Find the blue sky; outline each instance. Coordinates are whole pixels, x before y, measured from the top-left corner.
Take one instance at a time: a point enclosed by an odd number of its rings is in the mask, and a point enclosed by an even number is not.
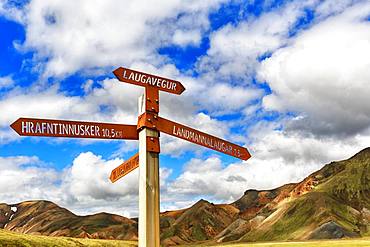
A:
[[[296,182],[323,166],[327,162],[346,158],[369,145],[370,135],[369,78],[370,27],[369,23],[370,5],[368,1],[268,1],[219,0],[215,1],[130,1],[124,6],[113,0],[90,3],[82,1],[0,1],[0,147],[0,202],[12,203],[33,199],[51,200],[80,214],[104,211],[132,216],[137,214],[137,170],[113,185],[108,180],[110,171],[137,151],[137,142],[19,137],[8,126],[19,117],[50,118],[135,124],[137,116],[137,98],[144,92],[140,88],[117,81],[111,71],[122,66],[178,80],[187,88],[181,96],[162,93],[160,115],[242,145],[249,149],[253,157],[245,162],[161,134],[161,210],[187,207],[201,198],[216,202],[230,202],[237,199],[248,189],[270,189],[289,182]]]

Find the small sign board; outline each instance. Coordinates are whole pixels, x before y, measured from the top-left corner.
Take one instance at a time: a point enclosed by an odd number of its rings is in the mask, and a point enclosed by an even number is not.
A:
[[[115,182],[129,173],[138,167],[139,167],[139,154],[137,153],[129,159],[113,170],[112,171],[110,177],[111,182],[113,183]]]
[[[179,95],[185,90],[184,86],[178,81],[173,80],[162,77],[149,74],[137,71],[122,67],[120,67],[113,71],[114,75],[116,76],[118,80],[123,82],[146,87],[150,86],[156,88],[160,90]]]
[[[20,136],[34,136],[57,137],[82,138],[112,139],[121,139],[138,140],[137,125],[128,125],[105,123],[84,122],[78,121],[57,120],[28,118],[20,118],[10,125]]]
[[[240,159],[245,160],[249,159],[251,156],[249,152],[246,148],[240,146],[221,139],[186,126],[157,116],[158,122],[157,120],[156,125],[158,130],[165,133],[188,141],[223,153],[229,155],[233,156]]]

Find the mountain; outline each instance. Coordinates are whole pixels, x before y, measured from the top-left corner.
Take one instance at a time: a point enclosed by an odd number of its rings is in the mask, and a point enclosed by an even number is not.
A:
[[[204,200],[201,200],[188,209],[175,212],[166,212],[161,215],[161,229],[162,231],[161,238],[164,245],[184,244],[190,242],[197,242],[212,239],[221,231],[234,221],[237,217],[239,210],[231,205],[224,204],[222,205],[216,205]]]
[[[175,212],[167,212],[166,218],[162,213],[162,242],[169,245],[201,241],[219,242],[238,241],[242,242],[257,241],[321,239],[366,236],[370,236],[370,148],[367,148],[349,159],[328,164],[318,171],[312,174],[299,183],[287,184],[273,190],[247,190],[241,198],[228,205],[217,205],[201,200],[190,208]]]
[[[230,204],[214,204],[204,200],[199,201],[189,208],[161,213],[160,219],[162,244],[167,247],[179,244],[209,242],[224,242],[235,241],[240,242],[259,241],[323,239],[349,237],[370,236],[370,147],[347,160],[336,162],[332,162],[298,183],[287,184],[273,190],[247,190],[241,198]],[[120,216],[103,213],[87,216],[77,216],[67,210],[47,201],[30,201],[12,205],[0,204],[0,227],[8,230],[25,233],[58,236],[133,240],[137,239],[137,220],[127,218]]]
[[[243,197],[233,204],[241,209],[240,217],[246,221],[244,229],[231,229],[218,236],[217,242],[234,240],[245,241],[297,240],[350,237],[365,236],[370,235],[370,150],[369,147],[349,159],[328,164],[318,171],[312,174],[299,183],[285,185],[277,189],[269,191],[247,191]]]
[[[66,209],[62,208],[51,202],[47,201],[27,201],[17,204],[10,205],[4,204],[0,204],[0,228],[17,232],[37,235],[58,236],[63,236],[89,238],[113,239],[137,240],[137,223],[133,220],[120,216],[104,213],[86,216],[77,216]]]

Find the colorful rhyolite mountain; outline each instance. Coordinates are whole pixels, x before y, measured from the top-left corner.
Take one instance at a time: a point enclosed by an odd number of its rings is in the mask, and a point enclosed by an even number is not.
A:
[[[238,200],[233,203],[217,205],[204,200],[200,200],[190,208],[174,211],[165,212],[161,214],[161,237],[163,245],[167,246],[185,243],[243,241],[298,240],[370,236],[370,147],[349,159],[328,164],[299,183],[284,185],[276,189],[260,191],[256,190],[249,190]],[[74,237],[137,240],[137,221],[120,216],[103,213],[89,216],[77,216],[67,210],[47,201],[29,201],[12,205],[0,204],[0,228],[17,232],[55,236],[69,236]]]

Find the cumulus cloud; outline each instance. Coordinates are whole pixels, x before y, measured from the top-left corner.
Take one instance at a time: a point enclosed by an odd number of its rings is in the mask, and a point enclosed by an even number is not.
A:
[[[37,0],[32,0],[20,10],[1,1],[1,13],[9,10],[17,13],[12,15],[15,19],[21,13],[20,22],[26,26],[26,41],[17,48],[24,50],[35,51],[34,60],[46,64],[42,71],[46,76],[62,76],[71,74],[77,71],[108,67],[119,64],[131,65],[135,62],[145,61],[151,64],[160,65],[166,60],[155,52],[159,47],[173,44],[182,46],[198,44],[202,33],[209,29],[208,13],[212,10],[217,9],[222,0],[214,1],[175,1],[171,0],[161,1],[134,1],[123,3],[115,0],[103,1],[79,1],[75,2],[57,1],[50,2]],[[177,30],[187,30],[186,32]]]
[[[370,139],[367,100],[370,96],[368,92],[368,74],[369,60],[367,56],[368,47],[369,27],[367,19],[369,14],[368,3],[362,2],[344,10],[350,3],[344,3],[331,11],[321,3],[312,2],[312,6],[320,17],[312,26],[305,31],[300,32],[294,37],[288,37],[290,29],[297,19],[302,16],[303,6],[296,2],[282,10],[263,15],[259,18],[243,22],[235,26],[229,25],[214,33],[211,39],[211,46],[206,57],[202,58],[199,67],[206,79],[213,78],[206,72],[213,71],[220,79],[223,75],[228,76],[233,72],[237,75],[250,74],[254,69],[258,70],[259,79],[268,83],[273,93],[263,99],[264,110],[275,110],[281,112],[294,111],[297,116],[281,117],[274,121],[261,121],[248,128],[252,158],[246,162],[238,162],[225,167],[217,156],[205,160],[197,158],[191,160],[184,166],[184,170],[168,187],[169,194],[176,194],[180,204],[188,206],[197,198],[205,197],[210,199],[230,202],[241,196],[246,189],[272,189],[286,183],[299,181],[329,162],[348,158],[360,150],[368,146]],[[260,67],[257,58],[267,52],[272,52],[272,56],[264,61]],[[245,114],[253,113],[258,109],[258,105],[245,105]],[[352,129],[338,140],[338,136],[330,134],[342,132],[347,128]],[[251,69],[243,65],[245,61],[253,61]],[[261,39],[253,39],[253,33],[261,35]],[[275,26],[268,21],[278,19]],[[249,50],[247,41],[253,41]],[[239,55],[244,61],[238,61]],[[232,61],[240,62],[232,65]],[[187,205],[185,197],[189,200]]]
[[[41,89],[37,87],[25,88],[15,88],[7,92],[0,100],[0,108],[3,114],[0,117],[0,131],[1,135],[0,142],[8,142],[16,139],[16,134],[10,129],[9,125],[20,117],[28,117],[77,120],[113,122],[135,124],[137,120],[137,98],[140,93],[139,89],[132,87],[128,87],[112,79],[107,79],[99,82],[101,86],[90,90],[85,95],[77,96],[70,96],[60,91],[58,85]]]
[[[334,137],[318,138],[313,135],[290,130],[288,131],[281,129],[278,123],[265,122],[261,122],[250,129],[250,137],[253,142],[253,146],[251,148],[252,156],[258,157],[259,159],[268,161],[277,157],[279,157],[285,164],[289,164],[303,166],[311,164],[316,164],[321,165],[334,160],[344,159],[367,147],[370,136],[369,133],[341,139],[341,141]]]
[[[256,18],[251,17],[240,22],[236,25],[229,24],[211,34],[210,41],[210,48],[205,56],[199,61],[198,69],[203,72],[213,73],[217,73],[217,77],[234,78],[241,78],[245,80],[242,84],[247,84],[259,62],[258,61],[259,57],[272,52],[287,43],[289,31],[298,18],[304,14],[303,9],[312,3],[310,2],[303,3],[300,1],[294,1],[281,8],[267,12]]]
[[[273,91],[271,95],[264,97],[263,104],[267,110],[288,111],[296,112],[298,117],[288,127],[320,135],[351,135],[360,133],[370,126],[370,110],[368,102],[370,95],[369,81],[370,77],[370,60],[368,54],[370,50],[370,28],[369,23],[366,19],[370,12],[370,4],[362,3],[353,6],[339,15],[331,17],[304,32],[292,41],[291,45],[281,49],[273,54],[272,57],[263,62],[258,73],[260,80],[267,82]]]
[[[8,126],[13,122],[20,117],[28,117],[52,119],[62,119],[88,121],[121,123],[128,124],[136,124],[137,120],[137,97],[142,93],[142,89],[128,84],[122,83],[114,79],[103,79],[105,80],[95,82],[101,85],[94,88],[91,86],[93,82],[89,80],[83,85],[85,94],[80,96],[72,96],[60,91],[58,85],[43,89],[36,87],[30,89],[15,88],[6,93],[0,101],[0,107],[3,113],[0,117],[0,143],[6,143],[14,141],[21,138]],[[196,114],[196,108],[193,104],[189,103],[189,98],[194,96],[186,96],[182,99],[178,99],[171,95],[161,94],[161,115],[167,118],[230,141],[232,133],[229,129],[233,127],[232,122],[220,121],[202,112]],[[180,156],[187,152],[191,151],[201,154],[205,149],[188,142],[164,134],[161,139],[161,147],[162,153],[176,157]],[[242,90],[229,91],[227,85],[214,88],[222,92],[219,94],[214,94],[212,90],[208,93],[215,96],[211,99],[219,98],[218,103],[225,102],[221,105],[231,104],[230,108],[237,107],[238,100],[245,102],[255,97],[256,93]],[[134,150],[138,148],[137,142],[133,141],[123,142],[111,157],[119,157],[118,155],[122,153],[126,153]],[[89,143],[95,140],[91,140],[75,139],[82,143]],[[64,141],[67,139],[57,139],[53,138],[46,141]],[[214,101],[207,99],[211,106]],[[207,91],[205,91],[202,97],[207,98],[205,95]],[[217,104],[213,103],[215,107],[219,108]],[[234,134],[233,139],[236,138]]]
[[[170,179],[172,170],[165,167],[160,167],[161,201],[161,210],[177,209],[189,206],[201,197],[217,202],[231,202],[237,199],[248,189],[271,189],[290,182],[297,182],[330,161],[348,158],[369,143],[370,139],[362,136],[340,142],[333,139],[318,139],[296,135],[288,134],[276,129],[270,124],[256,128],[254,132],[255,143],[251,148],[252,158],[246,162],[235,162],[225,167],[220,158],[216,156],[204,159],[193,158],[185,164],[182,172],[175,179]],[[0,182],[0,201],[14,203],[25,200],[36,199],[44,199],[53,201],[79,214],[88,214],[102,211],[121,214],[130,217],[135,217],[138,213],[138,169],[130,173],[112,185],[109,180],[110,171],[124,161],[117,158],[107,160],[91,152],[86,152],[78,155],[69,167],[62,171],[57,171],[44,164],[36,157],[19,156],[15,157],[0,157],[0,174],[3,179]]]
[[[84,214],[102,211],[121,214],[127,217],[134,217],[138,215],[138,189],[139,169],[134,170],[119,180],[112,184],[109,179],[111,171],[124,161],[118,158],[106,160],[99,156],[90,152],[86,152],[78,155],[74,160],[71,166],[64,171],[61,185],[58,189],[63,192],[62,203],[68,205],[68,207],[78,213]],[[171,173],[171,169],[160,167],[160,184],[162,189],[167,185],[167,180]]]
[[[11,76],[7,76],[3,77],[0,77],[0,89],[8,88],[13,86],[15,82],[14,81]]]
[[[85,94],[80,96],[71,96],[59,91],[58,85],[45,89],[41,89],[38,87],[27,89],[16,88],[7,92],[0,101],[0,107],[3,113],[0,117],[0,139],[1,143],[5,143],[16,140],[19,138],[15,132],[10,129],[9,125],[20,117],[79,120],[87,121],[108,122],[130,124],[136,124],[138,115],[137,98],[142,92],[141,88],[122,83],[114,79],[106,79],[98,82],[100,87],[91,88],[92,81],[90,80],[83,85]],[[165,117],[219,137],[228,139],[230,132],[230,123],[218,120],[205,113],[195,113],[196,109],[193,104],[188,103],[190,96],[181,99],[177,99],[172,95],[161,94],[161,115]],[[162,139],[162,149],[163,153],[178,156],[188,151],[194,150],[199,152],[199,149],[192,144],[165,135]],[[228,91],[226,86],[221,88],[230,96],[235,94],[235,100],[230,100],[222,94],[215,96],[219,98],[218,102],[229,101],[237,107],[237,99],[248,101],[250,97],[255,97],[254,93],[246,92]],[[124,152],[128,152],[137,149],[137,143],[132,141],[123,143],[121,148],[115,153]]]
[[[44,75],[44,79],[55,76],[64,77],[79,71],[86,73],[96,72],[105,73],[114,66],[123,65],[155,74],[166,76],[170,78],[182,80],[190,93],[186,93],[182,99],[174,100],[167,96],[163,96],[164,103],[169,101],[178,108],[170,107],[170,113],[186,112],[186,116],[200,110],[206,110],[211,114],[218,115],[234,113],[250,101],[256,98],[260,92],[253,88],[242,88],[230,85],[224,81],[202,78],[194,79],[190,76],[182,75],[171,63],[167,57],[159,55],[158,51],[160,47],[175,45],[182,47],[198,45],[205,33],[210,27],[208,16],[210,12],[217,10],[224,0],[212,1],[193,1],[189,2],[175,1],[166,1],[143,3],[139,1],[123,4],[113,1],[95,2],[79,1],[73,4],[61,1],[48,2],[36,0],[30,2],[21,8],[16,8],[8,4],[3,4],[1,8],[23,13],[21,23],[25,26],[26,34],[26,40],[21,44],[17,43],[16,47],[21,51],[34,51],[33,64],[39,64],[31,68]],[[86,82],[83,86],[86,93],[90,92],[92,85]],[[184,112],[177,110],[185,108]],[[166,114],[166,107],[162,113]],[[196,87],[200,90],[191,90]],[[220,92],[224,93],[215,97]]]
[[[225,167],[219,157],[211,157],[204,160],[196,158],[190,160],[184,167],[183,171],[168,187],[168,194],[176,194],[180,202],[186,198],[189,200],[187,206],[194,202],[194,198],[206,198],[210,200],[223,202],[232,202],[242,196],[245,190],[250,189],[272,189],[287,183],[298,182],[313,172],[319,169],[324,165],[332,161],[347,159],[362,149],[367,147],[370,140],[369,136],[359,136],[339,142],[335,139],[318,139],[312,136],[303,136],[298,133],[285,132],[281,130],[276,130],[274,124],[261,124],[252,131],[253,144],[250,148],[253,157],[247,161],[233,163]]]
[[[173,193],[177,194],[179,198],[206,198],[213,201],[226,202],[232,202],[240,198],[246,189],[270,189],[275,188],[289,182],[297,182],[321,166],[318,164],[301,164],[297,166],[294,164],[286,164],[283,159],[277,158],[273,158],[265,160],[259,158],[257,153],[256,157],[252,157],[248,162],[239,162],[223,167],[220,159],[215,157],[204,160],[198,159],[192,159],[185,167],[184,171],[168,188],[169,193]]]
[[[261,98],[265,92],[263,90],[252,87],[231,86],[230,84],[224,83],[218,83],[213,85],[209,85],[209,89],[205,90],[201,92],[198,99],[201,103],[204,108],[210,110],[212,115],[216,116],[219,115],[223,115],[239,113],[241,109],[249,105],[251,101]]]
[[[124,161],[117,158],[110,160],[105,160],[101,157],[90,152],[86,152],[78,155],[74,160],[70,167],[64,171],[61,185],[58,189],[63,192],[62,203],[67,205],[76,212],[84,214],[91,212],[98,212],[97,210],[107,211],[129,215],[137,214],[138,190],[138,168],[127,175],[122,179],[113,184],[109,181],[110,172]],[[120,204],[123,209],[119,210]]]
[[[21,23],[24,21],[23,16],[23,14],[20,8],[18,8],[16,3],[12,1],[4,0],[0,0],[0,15],[10,20],[17,21],[15,22]]]
[[[0,201],[8,203],[16,203],[27,200],[50,200],[79,214],[85,214],[101,212],[107,212],[119,214],[129,217],[134,217],[138,215],[138,181],[139,169],[135,170],[119,180],[112,184],[109,179],[110,173],[114,168],[121,164],[124,160],[118,158],[114,159],[106,160],[101,157],[90,152],[86,152],[78,155],[73,161],[71,165],[62,171],[58,171],[45,164],[36,157],[30,156],[0,157],[0,175],[2,178],[0,181]],[[161,186],[164,191],[167,184],[167,180],[173,170],[163,167],[160,170]]]
[[[35,156],[11,156],[7,157],[0,157],[0,202],[17,203],[25,200],[49,198],[49,200],[58,201],[61,195],[58,191],[55,185],[59,178],[57,171],[44,164]],[[48,191],[44,189],[48,187]]]
[[[117,186],[112,186],[109,180],[110,172],[124,161],[118,158],[111,160],[103,160],[101,156],[97,156],[90,152],[86,153],[82,153],[74,159],[73,163],[70,169],[67,170],[67,174],[65,174],[65,186],[69,187],[65,189],[73,196],[77,198],[89,197],[94,199],[113,198],[121,194],[129,194],[136,190],[133,181],[135,175],[138,174],[130,173],[125,180],[127,182],[125,188],[121,191],[117,191]]]
[[[173,43],[180,46],[186,46],[190,44],[193,45],[197,45],[199,44],[201,39],[201,35],[199,31],[188,31],[176,30],[173,37]]]
[[[327,0],[325,1],[320,1],[320,2],[315,9],[315,15],[317,15],[317,18],[325,18],[331,15],[336,15],[341,13],[348,7],[355,4],[361,2],[365,2],[362,0],[343,0],[339,1],[335,0]]]

